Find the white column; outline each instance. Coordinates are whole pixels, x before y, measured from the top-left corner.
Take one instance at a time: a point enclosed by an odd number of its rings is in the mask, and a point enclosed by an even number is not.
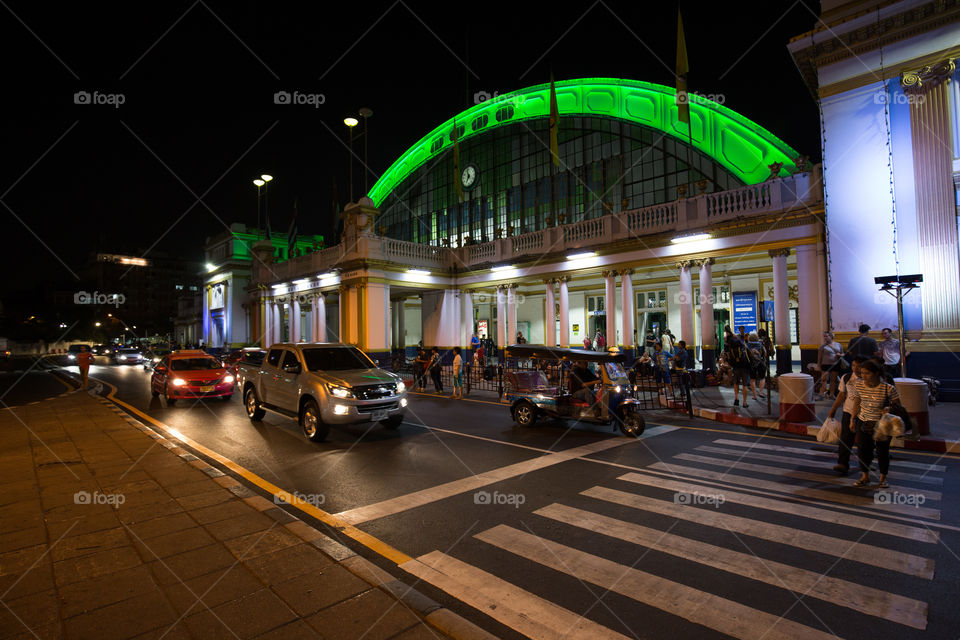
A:
[[[712,282],[712,265],[715,259],[711,257],[699,261],[699,282],[700,294],[699,298],[701,330],[701,350],[716,350],[716,332],[713,309]]]
[[[549,278],[544,280],[545,288],[545,317],[544,315],[545,330],[544,334],[545,338],[545,344],[548,346],[557,346],[556,337],[556,321],[554,293],[554,278]]]
[[[461,293],[462,304],[461,321],[462,330],[461,333],[462,337],[460,345],[465,348],[470,347],[473,330],[473,301],[472,292],[464,289]]]
[[[389,327],[390,323],[389,306],[390,285],[386,283],[367,282],[365,287],[358,288],[358,295],[362,297],[358,305],[362,312],[360,320],[364,325],[362,335],[361,348],[374,356],[380,364],[384,364],[389,353]]]
[[[559,290],[560,318],[560,325],[559,346],[565,348],[569,347],[570,326],[569,321],[569,305],[568,286],[569,276],[563,276],[558,278]]]
[[[517,335],[517,320],[516,291],[517,285],[513,284],[507,286],[507,334],[508,344],[515,344]]]
[[[261,305],[263,321],[261,328],[261,334],[258,338],[258,341],[263,348],[269,348],[271,341],[271,335],[273,317],[272,316],[272,302],[265,299],[261,299]]]
[[[778,365],[777,370],[778,374],[786,372],[789,360],[790,344],[789,319],[789,299],[787,265],[786,260],[790,250],[786,249],[769,250],[769,254],[773,261],[774,299],[775,345],[778,355]],[[780,355],[785,351],[788,355]]]
[[[400,350],[405,349],[406,343],[405,318],[405,298],[400,298],[395,301],[394,305],[397,318],[397,333],[394,338],[394,342]]]
[[[625,349],[635,349],[635,342],[633,333],[634,329],[634,297],[632,283],[632,269],[624,269],[620,271],[621,278],[622,304],[622,343]]]
[[[204,345],[209,346],[210,336],[211,322],[210,307],[209,303],[210,295],[210,289],[209,285],[203,288],[202,295],[202,338]]]
[[[327,342],[326,316],[325,297],[323,292],[319,292],[316,297],[315,340],[321,342]]]
[[[232,288],[229,281],[225,281],[221,284],[224,288],[224,308],[223,312],[224,324],[224,334],[222,337],[223,344],[230,346],[232,342],[233,328],[233,309],[232,302],[233,297]],[[222,346],[222,344],[216,346]]]
[[[288,324],[290,341],[291,343],[301,342],[300,327],[300,306],[298,296],[294,294],[290,296]]]
[[[507,344],[508,328],[508,324],[506,308],[506,297],[507,295],[505,286],[497,286],[496,291],[497,325],[497,347],[502,350]]]
[[[678,262],[680,290],[679,294],[680,318],[681,325],[680,330],[680,339],[684,340],[688,347],[695,344],[694,327],[694,314],[692,280],[690,271],[691,261],[687,260],[683,260]]]
[[[272,313],[273,317],[272,327],[273,331],[273,336],[270,344],[276,344],[282,342],[282,329],[281,325],[282,313],[282,302],[274,300]]]
[[[608,347],[616,345],[616,324],[615,320],[616,302],[615,291],[616,293],[615,271],[603,271],[602,274],[605,280],[605,300],[606,324],[605,333],[606,343]]]
[[[820,342],[819,338],[825,328],[821,326],[819,321],[820,309],[819,271],[817,265],[817,245],[799,245],[796,250],[798,297],[798,330],[801,349],[818,349]]]

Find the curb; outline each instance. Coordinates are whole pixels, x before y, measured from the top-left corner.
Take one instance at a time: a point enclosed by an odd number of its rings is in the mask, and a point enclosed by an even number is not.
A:
[[[155,440],[162,446],[174,453],[190,465],[211,477],[215,482],[240,498],[254,509],[275,520],[291,533],[332,558],[335,562],[372,586],[380,589],[409,609],[427,623],[456,640],[497,640],[495,636],[408,585],[378,566],[281,507],[285,502],[274,502],[189,451],[181,443],[171,440],[158,431],[134,418],[123,409],[108,399],[101,396],[94,397],[131,425]]]
[[[785,421],[757,418],[709,409],[693,407],[694,416],[723,423],[758,429],[787,432],[792,434],[817,438],[820,426]],[[960,441],[937,439],[931,439],[913,440],[901,438],[894,438],[890,446],[907,450],[941,453],[960,453]]]

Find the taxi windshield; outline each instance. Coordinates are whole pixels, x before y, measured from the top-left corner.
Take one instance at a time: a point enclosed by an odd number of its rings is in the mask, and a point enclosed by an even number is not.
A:
[[[171,360],[170,366],[171,370],[176,371],[205,370],[222,368],[220,364],[215,358],[182,358]]]

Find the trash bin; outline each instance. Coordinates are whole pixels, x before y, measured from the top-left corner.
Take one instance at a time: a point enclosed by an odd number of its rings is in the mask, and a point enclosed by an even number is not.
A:
[[[814,393],[814,380],[811,375],[799,373],[790,373],[778,376],[780,406],[780,418],[785,421],[798,422],[808,422],[816,420],[816,416],[813,397]]]
[[[929,418],[929,407],[928,403],[929,389],[927,384],[921,380],[906,378],[895,378],[894,381],[901,399],[901,404],[906,408],[916,425],[918,435],[929,435],[930,431]]]

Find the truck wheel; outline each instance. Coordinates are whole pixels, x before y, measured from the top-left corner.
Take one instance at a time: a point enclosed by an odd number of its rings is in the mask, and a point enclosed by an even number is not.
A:
[[[255,389],[253,387],[249,387],[244,394],[244,403],[248,416],[251,421],[261,421],[265,415],[265,410],[261,408]]]
[[[515,406],[513,410],[513,416],[516,423],[522,427],[529,427],[536,423],[537,417],[537,413],[536,409],[530,402],[522,401]]]
[[[306,437],[313,442],[321,442],[325,440],[330,428],[323,423],[318,406],[313,399],[308,398],[304,403],[300,413],[300,424]]]
[[[620,427],[623,434],[628,436],[639,437],[643,432],[645,428],[645,420],[637,411],[628,411],[623,417]]]
[[[172,406],[176,403],[176,399],[172,398],[168,395],[168,390],[167,385],[164,385],[164,390],[163,394],[165,398],[167,404]]]
[[[404,416],[400,415],[396,415],[390,417],[386,420],[380,422],[386,429],[390,430],[394,430],[398,429],[403,421]]]

